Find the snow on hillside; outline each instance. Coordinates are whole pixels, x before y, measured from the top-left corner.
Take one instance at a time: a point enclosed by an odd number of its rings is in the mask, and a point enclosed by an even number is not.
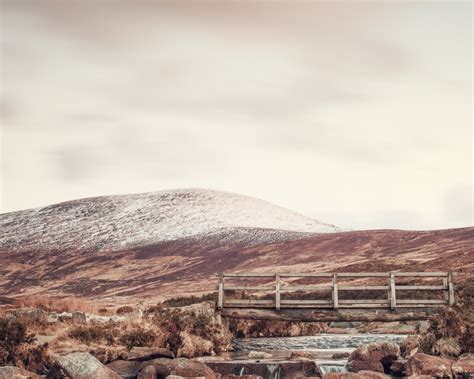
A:
[[[204,189],[180,189],[139,194],[96,197],[66,202],[44,207],[0,215],[0,246],[7,251],[36,251],[41,250],[68,251],[104,251],[131,248],[190,237],[203,237],[226,233],[230,239],[240,228],[248,230],[257,229],[270,229],[266,238],[260,233],[255,243],[277,241],[294,238],[295,233],[326,233],[340,231],[335,226],[322,223],[256,198],[224,192]]]

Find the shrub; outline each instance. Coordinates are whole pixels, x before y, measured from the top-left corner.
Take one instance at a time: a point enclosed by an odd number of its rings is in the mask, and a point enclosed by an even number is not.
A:
[[[461,351],[461,348],[459,342],[454,338],[448,337],[450,338],[443,338],[437,341],[434,346],[433,348],[434,352],[442,356],[452,357],[456,357],[460,355]]]
[[[119,329],[114,325],[107,324],[103,325],[91,325],[87,326],[81,325],[75,327],[68,332],[68,336],[81,342],[88,345],[92,343],[105,343],[109,345],[113,344],[120,333]]]
[[[34,334],[28,332],[25,324],[15,319],[0,319],[0,365],[6,365],[11,364],[15,366],[27,368],[29,370],[42,374],[46,373],[51,364],[51,360],[48,353],[48,345],[46,344],[39,346],[32,345],[36,340]]]
[[[122,342],[129,350],[133,347],[139,347],[152,346],[157,336],[155,332],[151,330],[139,329],[135,329],[123,334],[120,338],[120,342]]]
[[[117,307],[116,314],[119,315],[130,313],[134,311],[134,308],[130,306],[123,306],[118,308]]]

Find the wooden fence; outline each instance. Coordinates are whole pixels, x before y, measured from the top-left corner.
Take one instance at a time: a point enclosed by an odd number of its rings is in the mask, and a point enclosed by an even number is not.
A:
[[[269,274],[223,273],[219,275],[217,308],[270,308],[278,310],[285,308],[324,308],[328,309],[351,308],[384,308],[394,310],[400,308],[428,308],[454,304],[453,274],[449,272],[369,272],[365,273],[281,273]],[[342,291],[387,291],[387,298],[377,299],[339,299]],[[226,295],[226,291],[245,291],[263,293],[274,293],[271,299],[266,298],[248,299],[232,299],[230,295]],[[399,291],[443,291],[442,298],[434,298],[430,299],[405,296],[398,298]],[[331,291],[332,296],[330,300],[323,300],[309,299],[304,294],[309,295],[317,291]],[[388,283],[381,285],[372,285],[352,283],[350,281],[373,278],[386,279]],[[290,282],[308,278],[321,278],[329,282],[326,284],[295,284]],[[398,278],[417,278],[425,283],[416,284],[410,283],[397,283]],[[282,293],[292,292],[305,298],[282,299]],[[244,282],[243,285],[232,285],[226,284],[226,279]],[[255,285],[244,285],[252,280],[265,281],[269,283]],[[439,280],[441,284],[426,284],[426,280]]]

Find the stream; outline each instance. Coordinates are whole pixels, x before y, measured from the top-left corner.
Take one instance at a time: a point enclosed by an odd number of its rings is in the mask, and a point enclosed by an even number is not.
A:
[[[244,359],[248,359],[248,353],[251,351],[270,353],[272,356],[271,360],[278,361],[289,359],[292,352],[297,351],[305,351],[311,353],[322,374],[330,372],[347,372],[346,368],[347,358],[335,359],[332,356],[336,353],[350,353],[361,345],[374,342],[388,341],[398,343],[404,339],[407,335],[389,334],[322,334],[314,336],[288,337],[258,338],[247,338],[234,340],[234,352],[230,353],[228,357],[235,360]]]

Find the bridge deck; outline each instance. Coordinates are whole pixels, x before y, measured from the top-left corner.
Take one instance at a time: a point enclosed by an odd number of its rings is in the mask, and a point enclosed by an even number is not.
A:
[[[239,318],[291,320],[308,321],[394,321],[426,319],[437,307],[454,304],[453,276],[451,272],[373,272],[371,273],[280,273],[270,274],[254,273],[224,273],[219,275],[217,307],[223,316]],[[316,284],[307,282],[313,279],[324,282]],[[226,281],[237,281],[239,284],[230,284]],[[375,279],[379,283],[366,284]],[[429,293],[435,294],[430,298],[425,295]],[[413,283],[414,280],[422,281],[422,283]],[[330,297],[320,296],[330,293]],[[357,294],[356,298],[347,298]]]

